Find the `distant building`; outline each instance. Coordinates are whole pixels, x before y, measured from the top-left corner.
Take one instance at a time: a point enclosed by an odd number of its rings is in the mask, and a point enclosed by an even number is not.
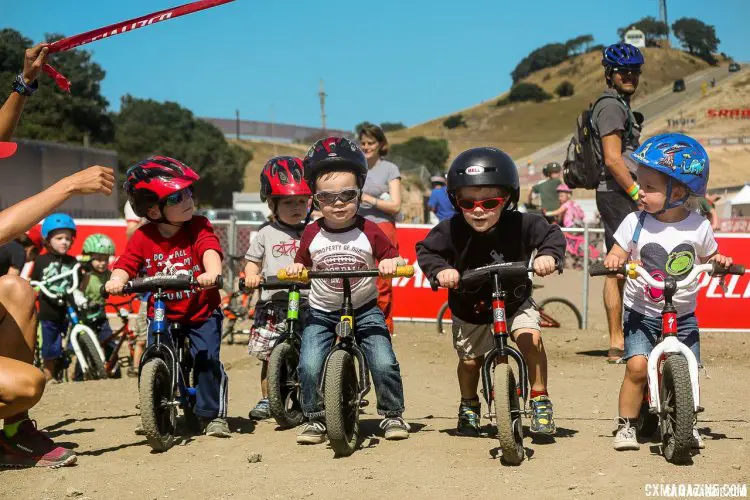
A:
[[[645,34],[640,30],[632,26],[628,31],[626,31],[623,37],[623,41],[634,46],[638,48],[646,48],[646,41]]]

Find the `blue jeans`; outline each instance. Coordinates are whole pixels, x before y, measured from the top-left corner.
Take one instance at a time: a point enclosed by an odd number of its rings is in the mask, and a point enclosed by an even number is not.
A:
[[[49,320],[40,320],[42,342],[41,351],[43,360],[53,360],[61,357],[63,353],[62,344],[62,338],[68,330],[69,322],[66,318],[63,322],[59,323]]]
[[[662,317],[649,317],[626,307],[624,311],[624,331],[625,355],[622,359],[626,360],[637,355],[642,355],[647,357],[659,341],[662,328]],[[686,345],[693,353],[699,365],[701,365],[699,334],[697,319],[694,312],[677,318],[678,331],[677,336],[679,341]]]
[[[228,400],[228,378],[220,359],[220,351],[223,314],[217,309],[203,324],[189,325],[183,325],[189,341],[190,352],[194,362],[194,377],[196,392],[196,403],[193,411],[198,417],[207,418],[226,417]],[[149,318],[148,346],[154,342],[153,333],[153,321]],[[163,343],[171,343],[171,336],[165,333],[161,338]],[[167,333],[169,330],[169,321],[167,321]]]
[[[400,417],[404,410],[404,397],[399,365],[392,348],[391,339],[383,313],[373,302],[354,312],[356,339],[368,363],[377,398],[377,413],[386,417]],[[326,357],[335,341],[335,328],[340,319],[340,314],[336,312],[329,313],[311,308],[302,338],[298,371],[302,390],[302,408],[305,415],[312,420],[322,420],[325,414],[323,403],[317,394],[317,386]]]

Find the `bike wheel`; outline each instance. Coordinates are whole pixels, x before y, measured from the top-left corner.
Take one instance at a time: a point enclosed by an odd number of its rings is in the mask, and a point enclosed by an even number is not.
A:
[[[437,315],[437,334],[443,334],[445,333],[443,325],[444,318],[449,307],[447,300],[441,307]]]
[[[663,452],[665,457],[669,462],[678,463],[684,462],[689,459],[693,436],[692,432],[695,414],[690,377],[687,360],[681,355],[670,355],[664,363],[660,396],[662,408],[660,421]]]
[[[89,368],[87,373],[84,375],[84,379],[98,380],[107,378],[107,373],[105,369],[104,362],[94,344],[90,336],[84,332],[80,332],[78,336],[78,346]]]
[[[538,304],[539,311],[542,317],[542,326],[548,328],[574,328],[583,329],[583,322],[581,313],[573,303],[566,299],[558,297],[552,297],[543,300]]]
[[[300,386],[297,374],[298,354],[292,345],[285,343],[280,343],[272,351],[268,363],[268,389],[269,411],[280,427],[286,429],[295,427],[301,424],[304,418],[300,402]]]
[[[497,431],[502,457],[508,464],[517,465],[523,461],[524,457],[522,418],[518,392],[513,371],[508,364],[498,364],[494,371],[493,390]]]
[[[177,409],[172,403],[173,397],[171,375],[165,362],[159,358],[153,358],[148,360],[142,368],[139,389],[139,393],[141,417],[144,432],[148,442],[154,451],[161,452],[168,450],[174,444],[176,431],[176,417]]]
[[[636,432],[639,437],[648,438],[652,437],[655,433],[659,426],[659,420],[657,415],[650,412],[650,407],[648,401],[643,401],[640,409],[640,413],[636,425]]]
[[[343,350],[337,350],[330,356],[325,374],[324,385],[324,401],[328,438],[336,456],[348,456],[352,454],[356,447],[358,441],[360,400],[358,392],[358,386],[357,373],[352,355],[348,352]]]

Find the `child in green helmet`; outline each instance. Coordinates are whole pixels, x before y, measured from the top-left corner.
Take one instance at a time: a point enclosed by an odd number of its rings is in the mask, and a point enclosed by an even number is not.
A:
[[[105,313],[105,300],[101,293],[102,286],[110,279],[109,260],[115,253],[115,243],[105,234],[92,234],[85,239],[83,246],[83,260],[87,271],[81,282],[80,287],[86,302],[86,308],[81,315],[82,320],[96,332],[101,343],[109,340],[103,347],[108,358],[116,344],[112,338],[113,333]]]

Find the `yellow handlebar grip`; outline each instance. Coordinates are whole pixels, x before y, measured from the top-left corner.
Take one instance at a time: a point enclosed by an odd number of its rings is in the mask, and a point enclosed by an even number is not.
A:
[[[637,274],[636,269],[637,265],[635,262],[631,262],[627,264],[628,273],[628,277],[632,279],[636,279],[638,275]]]
[[[277,278],[282,281],[290,281],[305,282],[305,283],[309,281],[308,273],[308,269],[304,269],[300,275],[294,275],[294,276],[287,274],[286,269],[282,269],[277,272]]]
[[[406,266],[397,266],[396,271],[394,276],[397,277],[412,277],[414,274],[414,270],[413,266],[409,265],[404,265]]]

